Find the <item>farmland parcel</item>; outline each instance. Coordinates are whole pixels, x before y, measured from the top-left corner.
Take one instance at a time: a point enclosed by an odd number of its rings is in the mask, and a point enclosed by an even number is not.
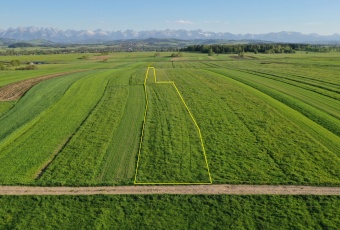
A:
[[[55,59],[55,64],[44,65],[38,70],[22,72],[14,78],[13,70],[3,70],[0,84],[4,86],[17,81],[42,76],[48,72],[53,73],[82,70],[46,80],[35,85],[17,101],[0,101],[0,184],[59,185],[95,185],[134,184],[136,174],[137,182],[210,183],[209,172],[213,183],[340,185],[340,86],[338,54],[306,55],[302,54],[262,55],[250,55],[243,59],[236,59],[231,55],[220,55],[212,58],[202,54],[186,53],[185,57],[172,60],[169,54],[162,52],[162,57],[154,58],[151,53],[112,54],[105,63],[95,56],[82,60],[70,55],[51,55],[44,58]],[[149,104],[141,155],[139,173],[135,174],[145,111],[147,91]],[[157,69],[157,82],[168,82],[164,84],[156,83],[152,74],[146,79],[145,72],[150,64]],[[21,56],[22,61],[29,60],[30,56]],[[143,86],[145,79],[148,86],[146,92]],[[197,131],[197,123],[203,140]],[[175,88],[169,82],[175,82]]]
[[[181,183],[315,185],[340,186],[340,57],[339,53],[319,54],[285,54],[275,55],[247,54],[241,59],[231,55],[208,56],[204,54],[185,53],[182,58],[172,59],[170,53],[161,53],[160,57],[155,58],[153,53],[116,53],[104,56],[107,60],[103,63],[101,54],[86,54],[88,59],[79,59],[79,54],[34,56],[36,60],[49,62],[32,71],[16,71],[9,69],[0,72],[0,86],[5,86],[29,79],[60,73],[67,73],[30,86],[21,98],[10,101],[0,101],[0,185],[92,186],[107,185],[132,185],[136,182]],[[8,229],[23,228],[87,228],[167,228],[186,229],[204,226],[208,228],[305,228],[309,229],[322,228],[337,229],[340,223],[339,196],[193,195],[123,195],[59,196],[0,196],[0,228]],[[157,81],[151,72],[145,88],[145,76],[148,66],[154,66],[157,71]],[[30,62],[33,56],[18,56],[21,62]],[[139,149],[140,155],[138,173],[136,173]],[[143,123],[145,131],[141,142]],[[2,57],[9,60],[15,57]]]

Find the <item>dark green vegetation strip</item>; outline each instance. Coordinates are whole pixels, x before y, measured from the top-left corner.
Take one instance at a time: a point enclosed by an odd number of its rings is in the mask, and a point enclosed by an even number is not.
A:
[[[12,108],[15,102],[9,101],[1,101],[0,104],[0,119],[2,115],[6,113],[6,112]]]
[[[219,195],[215,196],[163,195],[126,195],[112,196],[98,195],[96,196],[0,196],[0,229],[7,229],[201,229],[204,225],[204,229],[337,229],[340,225],[340,197],[336,196],[233,196]]]

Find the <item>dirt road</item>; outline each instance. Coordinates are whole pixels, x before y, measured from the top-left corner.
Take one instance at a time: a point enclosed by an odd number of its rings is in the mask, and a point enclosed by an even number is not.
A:
[[[340,196],[340,187],[326,187],[304,186],[292,186],[284,185],[280,186],[272,185],[197,185],[163,186],[125,186],[103,187],[39,187],[17,186],[0,186],[0,195],[83,195],[106,194],[181,194],[226,194],[249,195],[336,195]]]

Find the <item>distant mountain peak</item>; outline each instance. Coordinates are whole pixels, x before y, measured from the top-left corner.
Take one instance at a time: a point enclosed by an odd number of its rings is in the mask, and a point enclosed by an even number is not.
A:
[[[6,38],[27,41],[27,40],[42,39],[60,43],[76,43],[88,41],[109,41],[129,39],[163,38],[173,38],[185,40],[204,39],[242,40],[258,40],[276,42],[299,43],[340,42],[340,34],[326,35],[319,35],[315,33],[307,34],[303,34],[299,32],[289,31],[274,32],[262,34],[234,34],[227,32],[215,32],[203,31],[199,29],[193,30],[169,30],[171,29],[159,30],[135,31],[136,30],[114,31],[106,31],[101,29],[91,30],[74,30],[70,29],[66,30],[62,30],[55,27],[40,27],[31,26],[27,27],[20,27],[16,28],[0,29],[0,38]]]

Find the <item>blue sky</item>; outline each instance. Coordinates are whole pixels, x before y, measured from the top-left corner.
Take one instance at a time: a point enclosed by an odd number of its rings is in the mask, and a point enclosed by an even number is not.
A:
[[[340,0],[217,0],[95,0],[16,0],[14,1],[2,1],[0,9],[0,28],[5,29],[12,27],[26,26],[55,27],[62,29],[79,29],[93,30],[97,29],[110,30],[122,30],[131,29],[139,31],[144,30],[186,29],[190,30],[199,29],[206,31],[240,33],[261,33],[285,31],[295,31],[305,33],[331,34],[340,33]]]

